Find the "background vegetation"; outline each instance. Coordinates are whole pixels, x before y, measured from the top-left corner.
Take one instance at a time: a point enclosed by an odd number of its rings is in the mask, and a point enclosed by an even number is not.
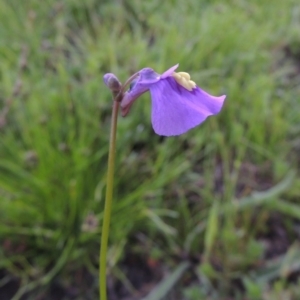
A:
[[[0,241],[0,299],[97,299],[97,282],[98,254],[104,195],[111,105],[111,96],[101,80],[104,73],[113,72],[123,81],[133,73],[147,65],[160,73],[179,62],[181,71],[187,71],[202,88],[215,95],[227,94],[226,104],[221,114],[181,137],[163,138],[155,135],[151,127],[149,95],[144,95],[133,107],[128,117],[120,120],[118,129],[116,179],[109,254],[109,299],[183,299],[188,300],[213,299],[299,299],[300,211],[300,179],[299,175],[300,91],[300,6],[297,0],[255,0],[119,1],[92,0],[78,1],[0,0]]]

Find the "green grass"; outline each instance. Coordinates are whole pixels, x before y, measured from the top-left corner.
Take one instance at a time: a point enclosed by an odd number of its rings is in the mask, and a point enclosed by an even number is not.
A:
[[[155,290],[166,299],[286,299],[299,299],[299,283],[291,278],[300,268],[296,258],[300,250],[297,224],[300,218],[299,136],[300,102],[299,70],[300,62],[300,5],[295,1],[233,1],[173,1],[103,1],[87,0],[45,1],[42,6],[39,0],[17,1],[0,0],[0,238],[0,268],[6,270],[2,285],[14,278],[22,280],[19,295],[31,289],[30,300],[49,292],[49,288],[57,279],[64,288],[74,284],[74,276],[84,268],[93,278],[84,292],[85,299],[97,299],[97,263],[105,186],[111,104],[111,96],[101,80],[104,73],[113,71],[123,82],[133,73],[146,66],[161,72],[180,62],[180,71],[187,71],[203,89],[214,95],[227,94],[223,112],[181,137],[161,138],[155,135],[151,127],[149,95],[143,95],[133,107],[128,117],[119,120],[115,188],[109,254],[109,272],[113,282],[118,279],[133,293],[134,287],[121,264],[129,253],[159,262],[171,275]],[[284,242],[276,231],[283,232]],[[283,247],[276,250],[276,241]],[[148,299],[157,299],[153,293]]]

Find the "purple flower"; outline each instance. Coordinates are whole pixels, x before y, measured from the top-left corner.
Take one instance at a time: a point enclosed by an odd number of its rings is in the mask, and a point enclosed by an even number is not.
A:
[[[154,131],[159,135],[168,136],[180,135],[192,128],[202,123],[208,116],[218,114],[222,107],[226,96],[214,97],[199,88],[194,82],[190,80],[190,74],[182,72],[174,73],[178,66],[177,64],[165,72],[161,75],[149,68],[145,68],[138,72],[138,76],[131,84],[129,90],[125,93],[121,102],[122,114],[124,116],[128,113],[133,102],[142,94],[149,90],[151,95],[152,103],[152,123]]]

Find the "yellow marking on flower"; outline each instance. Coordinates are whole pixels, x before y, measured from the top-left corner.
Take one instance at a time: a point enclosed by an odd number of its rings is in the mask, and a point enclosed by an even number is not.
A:
[[[190,75],[188,73],[184,72],[178,72],[177,74],[181,76],[182,77],[183,77],[188,80],[190,80]]]
[[[184,72],[177,72],[179,73],[174,72],[172,75],[178,84],[179,84],[188,90],[191,91],[196,87],[196,83],[194,81],[190,80],[190,75],[188,73]]]

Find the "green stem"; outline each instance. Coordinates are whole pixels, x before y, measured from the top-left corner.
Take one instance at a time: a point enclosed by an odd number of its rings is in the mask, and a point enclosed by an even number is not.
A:
[[[116,145],[116,134],[119,105],[119,101],[114,101],[113,106],[111,123],[110,142],[109,146],[108,163],[106,194],[104,212],[102,231],[100,250],[100,257],[99,278],[100,300],[107,300],[106,283],[106,270],[107,252],[108,244],[109,230],[111,215],[111,211],[113,192],[114,168],[115,157]]]

